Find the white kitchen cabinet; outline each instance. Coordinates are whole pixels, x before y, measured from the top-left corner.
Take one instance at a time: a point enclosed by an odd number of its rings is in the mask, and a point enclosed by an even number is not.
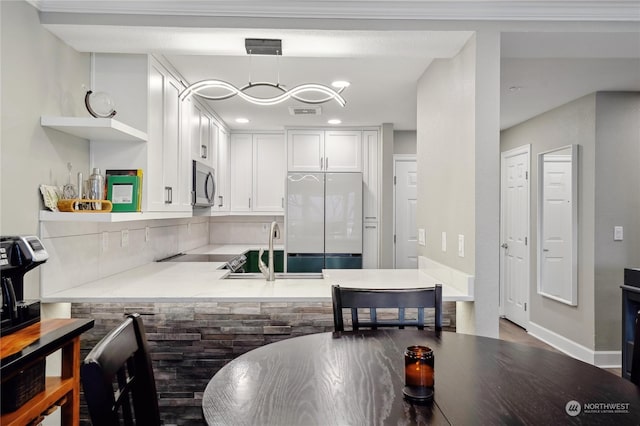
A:
[[[284,139],[281,134],[255,134],[253,137],[253,211],[260,212],[284,212],[284,197],[286,172],[285,163],[285,152]]]
[[[378,131],[363,131],[363,220],[366,222],[379,222],[379,205],[378,201],[379,187],[379,168],[380,170],[379,158]]]
[[[180,115],[181,107],[178,96],[183,87],[162,64],[149,55],[95,54],[94,58],[93,81],[93,90],[106,92],[111,96],[118,112],[117,118],[127,125],[148,132],[148,142],[137,144],[115,144],[111,141],[92,139],[90,150],[90,163],[92,167],[99,167],[103,172],[107,169],[143,169],[143,181],[142,212],[191,212],[191,207],[189,193],[190,189],[189,168],[190,158],[185,156],[185,151],[182,144],[184,135],[182,128],[184,121]]]
[[[252,209],[252,194],[253,174],[252,170],[253,154],[253,143],[251,134],[232,134],[230,141],[230,163],[231,189],[230,210],[233,212],[250,212]]]
[[[306,130],[292,129],[287,132],[288,160],[287,165],[289,171],[360,172],[362,168],[362,132],[358,130]]]
[[[194,99],[191,98],[183,102],[183,107],[190,110],[189,134],[191,149],[191,158],[215,169],[217,165],[218,137],[218,126],[212,114],[204,106]]]
[[[231,135],[230,148],[231,213],[249,213],[284,214],[285,163],[284,139],[282,134],[256,134],[244,133]]]
[[[324,171],[324,131],[318,130],[290,130],[287,132],[288,148],[288,171]]]
[[[363,269],[378,269],[378,249],[379,245],[378,240],[379,239],[378,224],[374,222],[365,222],[363,225],[363,254],[362,265]]]
[[[218,150],[216,174],[216,203],[214,207],[214,211],[223,212],[230,212],[230,206],[230,145],[228,133],[224,129],[220,128],[218,131],[219,135],[218,140]]]
[[[332,130],[330,131],[325,131],[324,144],[324,171],[329,172],[360,172],[362,169],[362,132],[358,130]]]
[[[363,268],[368,269],[378,269],[379,245],[379,212],[380,208],[379,203],[380,171],[379,153],[380,149],[378,142],[378,130],[366,130],[362,132],[363,136],[363,225]]]

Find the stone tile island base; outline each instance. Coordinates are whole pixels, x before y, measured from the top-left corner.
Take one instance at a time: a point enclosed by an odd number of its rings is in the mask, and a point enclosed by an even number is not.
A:
[[[226,363],[246,352],[266,344],[296,336],[322,332],[333,331],[332,302],[277,302],[143,303],[72,303],[72,318],[93,318],[96,326],[81,336],[81,354],[82,360],[104,335],[121,323],[126,314],[136,312],[142,315],[150,348],[159,399],[159,403],[163,424],[180,425],[203,425],[201,398],[208,381]],[[456,302],[443,302],[443,325],[445,330],[455,331]],[[88,414],[83,396],[81,400],[81,425],[89,425]],[[433,324],[432,314],[427,322]]]

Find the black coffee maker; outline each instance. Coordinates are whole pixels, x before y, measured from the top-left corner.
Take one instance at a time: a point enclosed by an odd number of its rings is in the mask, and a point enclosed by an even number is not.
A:
[[[34,236],[0,236],[0,267],[1,289],[1,334],[5,335],[40,321],[40,302],[36,300],[24,300],[24,275],[47,260],[49,256],[40,240]]]

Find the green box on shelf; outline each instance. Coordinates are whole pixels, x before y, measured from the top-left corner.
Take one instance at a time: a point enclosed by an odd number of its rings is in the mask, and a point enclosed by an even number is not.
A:
[[[112,202],[112,212],[134,212],[139,211],[139,198],[140,176],[109,175],[107,179],[107,199]]]

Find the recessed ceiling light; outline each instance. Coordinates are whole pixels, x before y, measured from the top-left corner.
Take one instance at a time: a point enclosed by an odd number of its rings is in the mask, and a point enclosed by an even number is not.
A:
[[[328,124],[337,125],[337,124],[341,124],[343,122],[339,119],[330,119],[329,121],[328,119]]]
[[[337,81],[335,81],[331,83],[332,86],[339,89],[341,88],[345,88],[350,86],[350,82],[341,80]]]
[[[249,119],[242,117],[240,117],[235,119],[236,123],[244,124],[249,123]]]

